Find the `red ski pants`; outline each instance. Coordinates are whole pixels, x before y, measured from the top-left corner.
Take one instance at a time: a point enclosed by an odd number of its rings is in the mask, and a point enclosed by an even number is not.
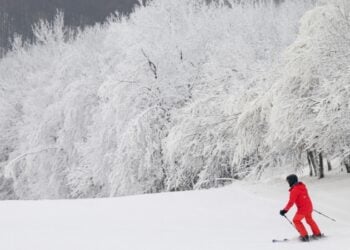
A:
[[[293,219],[294,224],[301,236],[305,236],[308,235],[307,231],[304,226],[301,220],[305,219],[307,223],[311,228],[313,234],[316,235],[320,234],[320,231],[318,226],[312,217],[312,213],[305,214],[297,213],[296,214]]]

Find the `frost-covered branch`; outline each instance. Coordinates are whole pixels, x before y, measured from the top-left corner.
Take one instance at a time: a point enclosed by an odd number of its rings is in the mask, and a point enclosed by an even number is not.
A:
[[[147,60],[148,62],[148,66],[149,64],[150,69],[153,73],[156,80],[158,78],[157,69],[156,65],[152,62],[148,56],[144,51],[142,48],[141,52],[142,50],[142,53]]]

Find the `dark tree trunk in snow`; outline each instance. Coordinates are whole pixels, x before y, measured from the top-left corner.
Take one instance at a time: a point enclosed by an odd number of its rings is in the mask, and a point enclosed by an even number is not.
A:
[[[350,156],[348,156],[344,158],[343,161],[342,161],[345,166],[347,173],[350,173]]]
[[[313,170],[312,163],[310,157],[310,151],[307,151],[307,158],[309,166],[309,171],[310,169],[309,176],[313,176]]]
[[[332,170],[332,166],[330,161],[328,158],[327,161],[328,171],[331,171]]]
[[[321,153],[317,154],[316,150],[308,150],[307,153],[307,158],[309,166],[310,172],[310,176],[319,176],[320,180],[322,178],[324,178],[324,169],[323,154],[320,152]],[[327,160],[328,168],[330,171],[331,167],[330,162]]]
[[[350,173],[350,164],[348,163],[345,164],[345,165],[347,173]]]
[[[324,169],[323,158],[322,153],[319,153],[319,176],[320,180],[322,178],[324,178]]]
[[[316,152],[314,151],[308,151],[308,157],[311,163],[312,168],[310,167],[312,169],[313,169],[315,177],[316,176],[318,175],[318,169],[317,171],[318,167],[317,160],[315,156],[316,156]]]
[[[316,150],[313,150],[313,156],[315,165],[314,166],[316,170],[315,171],[315,176],[318,176],[319,174],[319,160],[318,155]]]

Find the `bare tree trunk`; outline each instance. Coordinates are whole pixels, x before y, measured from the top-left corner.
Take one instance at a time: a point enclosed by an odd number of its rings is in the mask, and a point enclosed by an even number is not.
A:
[[[316,170],[315,175],[316,176],[320,175],[319,174],[319,159],[318,154],[316,150],[313,150],[313,154],[315,165]]]
[[[319,179],[324,178],[324,170],[323,157],[321,151],[319,154],[319,178],[321,178]]]
[[[327,161],[328,171],[331,171],[332,170],[332,166],[330,161],[328,158]]]
[[[309,171],[309,176],[313,176],[312,161],[311,163],[310,154],[311,153],[308,149],[307,152],[307,158],[309,166],[310,173]]]
[[[350,173],[350,164],[349,163],[345,163],[345,165],[347,173]]]
[[[347,173],[350,173],[350,156],[348,156],[344,158],[343,161],[342,161],[345,166]]]
[[[315,151],[308,151],[309,158],[311,162],[312,168],[314,172],[314,175],[317,176],[318,174],[317,167],[317,163],[315,157],[316,153],[315,155]]]

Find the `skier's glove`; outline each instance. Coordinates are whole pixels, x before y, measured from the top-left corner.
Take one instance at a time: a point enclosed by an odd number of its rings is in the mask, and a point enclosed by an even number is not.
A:
[[[281,210],[280,209],[280,214],[281,216],[285,216],[285,215],[287,212],[287,210],[283,210],[285,209]]]

